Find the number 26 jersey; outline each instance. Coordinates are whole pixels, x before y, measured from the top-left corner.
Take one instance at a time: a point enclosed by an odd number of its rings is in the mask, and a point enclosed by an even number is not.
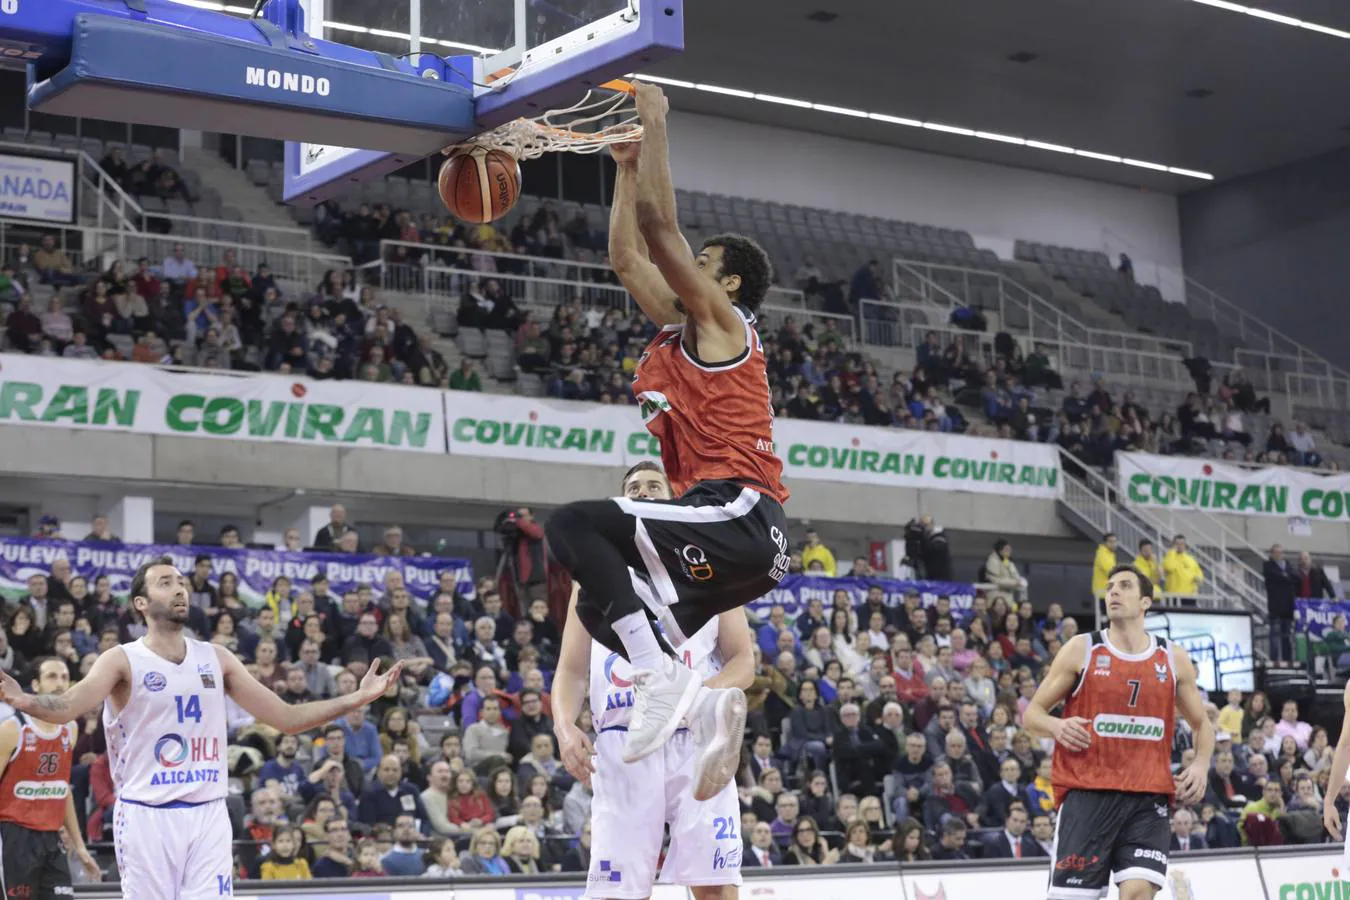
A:
[[[131,677],[129,700],[121,711],[115,710],[111,699],[105,701],[103,716],[112,779],[119,799],[154,806],[176,803],[202,803],[225,798],[227,791],[227,731],[223,673],[213,644],[186,638],[187,653],[178,665],[149,650],[143,638],[120,647],[127,655]]]

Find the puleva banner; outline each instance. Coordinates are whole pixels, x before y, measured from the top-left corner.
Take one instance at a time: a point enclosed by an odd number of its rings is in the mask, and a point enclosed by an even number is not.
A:
[[[442,453],[447,449],[440,391],[357,381],[317,381],[266,374],[223,373],[216,375],[178,371],[140,364],[48,359],[8,354],[0,364],[0,423],[84,428],[206,438]]]
[[[1312,471],[1282,467],[1247,468],[1226,463],[1190,458],[1131,453],[1117,453],[1118,490],[1134,505],[1179,509],[1194,508],[1216,513],[1280,517],[1301,516],[1322,521],[1350,521],[1350,475],[1337,473],[1322,475]]]
[[[1313,640],[1321,640],[1327,630],[1331,629],[1337,616],[1346,616],[1350,621],[1350,601],[1320,599],[1300,598],[1295,600],[1294,620],[1296,631],[1307,633]]]
[[[906,593],[914,590],[920,595],[924,608],[935,606],[939,596],[949,596],[956,624],[962,624],[973,604],[975,586],[969,583],[920,580],[900,580],[883,577],[866,578],[787,575],[777,587],[761,598],[750,603],[749,607],[764,616],[774,606],[782,606],[788,617],[793,618],[806,609],[811,600],[820,599],[828,611],[836,592],[843,591],[850,597],[850,606],[855,607],[864,602],[871,587],[880,587],[884,595],[884,603],[890,607],[900,606]]]
[[[322,573],[329,581],[329,593],[339,597],[345,592],[368,584],[376,595],[382,597],[389,572],[399,571],[409,592],[424,603],[436,597],[442,572],[451,572],[460,593],[471,598],[475,590],[471,563],[466,559],[422,557],[390,557],[362,554],[274,551],[253,549],[237,550],[206,546],[111,544],[13,538],[1,538],[0,543],[0,596],[11,601],[27,594],[27,579],[34,574],[49,574],[53,562],[62,558],[69,560],[73,574],[85,577],[92,593],[96,577],[108,575],[113,595],[122,596],[128,592],[137,567],[164,554],[171,557],[181,572],[192,573],[197,555],[209,556],[212,566],[211,582],[218,585],[220,576],[229,571],[239,578],[239,596],[248,606],[261,606],[276,577],[289,577],[294,592],[309,590],[312,580]]]
[[[1050,499],[1061,497],[1063,487],[1056,448],[1032,443],[973,438],[934,433],[778,419],[774,427],[775,450],[784,462],[786,478],[845,482]],[[445,394],[450,454],[617,467],[659,457],[659,444],[647,431],[637,408],[518,397],[449,392]]]

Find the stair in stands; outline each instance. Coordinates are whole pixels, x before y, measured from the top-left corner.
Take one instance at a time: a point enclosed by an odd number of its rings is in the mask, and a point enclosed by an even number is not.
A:
[[[271,228],[296,229],[296,224],[286,209],[274,203],[265,190],[253,184],[243,172],[237,170],[224,161],[216,152],[199,148],[187,148],[184,152],[184,162],[198,172],[205,186],[215,188],[224,199],[227,211],[232,206],[241,216],[241,221],[253,225]],[[267,244],[280,248],[303,252],[313,249],[300,234],[268,232]]]

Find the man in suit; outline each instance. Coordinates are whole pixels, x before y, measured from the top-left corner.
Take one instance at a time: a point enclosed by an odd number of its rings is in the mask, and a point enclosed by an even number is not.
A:
[[[1299,585],[1293,568],[1285,557],[1282,545],[1272,545],[1269,558],[1263,563],[1263,575],[1267,597],[1270,626],[1270,649],[1272,661],[1293,661],[1293,632],[1294,604]]]
[[[1317,599],[1335,597],[1335,592],[1327,575],[1321,566],[1314,565],[1309,552],[1305,551],[1299,553],[1298,567],[1295,574],[1296,582],[1296,596]]]
[[[317,531],[312,545],[316,550],[331,551],[336,547],[338,540],[351,528],[347,525],[345,507],[340,504],[334,504],[330,510],[330,522]]]
[[[1221,809],[1235,805],[1234,797],[1245,797],[1249,800],[1257,789],[1255,781],[1251,776],[1236,772],[1234,756],[1231,751],[1218,750],[1215,755],[1214,769],[1210,772],[1205,800]]]
[[[964,849],[967,836],[967,824],[958,817],[952,816],[943,824],[938,848],[934,850],[932,856],[933,860],[948,861],[966,860],[970,858]]]
[[[978,809],[981,826],[991,828],[998,827],[1007,820],[1010,807],[1015,803],[1022,803],[1021,766],[1015,758],[1009,757],[1000,764],[998,775],[999,779],[982,796]]]
[[[1195,819],[1189,809],[1181,807],[1174,812],[1172,819],[1172,834],[1170,840],[1170,849],[1174,852],[1183,852],[1208,849],[1204,834],[1193,834]]]
[[[1054,845],[1054,827],[1048,814],[1039,811],[1032,819],[1031,832],[1037,851],[1034,855],[1038,857],[1053,857]]]
[[[985,844],[984,859],[1013,858],[1019,859],[1040,856],[1041,849],[1034,839],[1027,832],[1029,821],[1025,806],[1019,802],[1009,808],[1002,831],[996,834]]]
[[[774,843],[770,825],[766,822],[757,822],[752,830],[750,840],[743,854],[741,863],[743,867],[771,867],[780,865],[781,859],[779,852]]]
[[[874,792],[880,782],[885,758],[885,747],[876,733],[869,727],[861,723],[861,711],[857,704],[849,702],[842,705],[839,711],[840,726],[834,733],[832,751],[841,792],[865,795]]]
[[[773,753],[772,738],[764,733],[755,736],[752,746],[752,752],[749,759],[750,772],[754,784],[759,784],[760,778],[764,770],[777,767],[774,762]]]

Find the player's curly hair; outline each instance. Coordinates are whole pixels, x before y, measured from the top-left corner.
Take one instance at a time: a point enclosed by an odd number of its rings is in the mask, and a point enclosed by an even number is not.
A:
[[[702,244],[702,250],[716,245],[723,250],[721,272],[723,276],[738,275],[741,283],[734,300],[754,312],[763,303],[772,282],[773,268],[767,253],[755,240],[744,235],[732,233],[724,233],[707,237]]]

